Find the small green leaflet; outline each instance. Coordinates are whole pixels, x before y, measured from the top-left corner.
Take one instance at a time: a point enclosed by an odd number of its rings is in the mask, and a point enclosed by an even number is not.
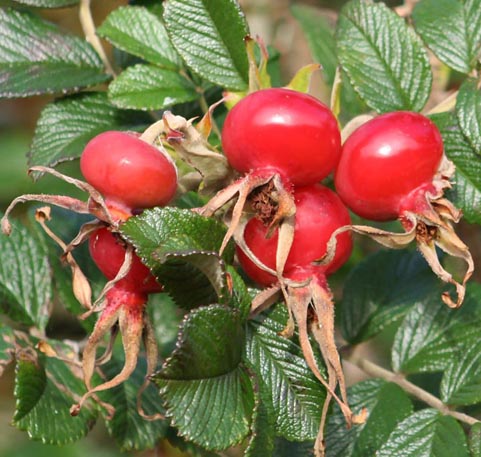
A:
[[[419,38],[406,24],[403,19],[399,17],[384,4],[363,0],[352,0],[341,9],[337,29],[337,50],[340,63],[343,69],[347,74],[355,90],[368,106],[380,113],[401,110],[421,111],[430,95],[432,78],[428,56]]]
[[[74,374],[72,367],[63,360],[48,357],[38,356],[34,348],[30,347],[26,356],[18,360],[16,369],[15,396],[17,400],[17,407],[14,419],[14,425],[21,430],[28,431],[30,439],[39,440],[46,444],[52,444],[61,445],[73,442],[85,436],[96,422],[96,412],[91,409],[91,404],[86,405],[75,419],[71,416],[69,410],[75,398],[79,398],[86,390],[82,379]],[[56,348],[61,348],[63,354],[68,353],[68,346],[61,344],[56,344]]]
[[[341,326],[344,337],[352,343],[357,343],[371,338],[388,326],[401,320],[408,311],[416,302],[423,301],[425,296],[430,296],[434,291],[439,294],[439,282],[420,254],[415,251],[394,250],[382,250],[366,258],[352,269],[345,281],[343,299],[337,306],[340,317]]]
[[[375,453],[376,457],[391,457],[395,456],[410,457],[469,457],[465,435],[461,426],[456,420],[448,416],[444,416],[438,411],[431,409],[426,409],[416,412],[400,423],[396,429],[391,433],[387,442]]]
[[[412,404],[406,393],[397,385],[380,380],[373,379],[357,383],[348,390],[348,394],[350,405],[354,413],[360,413],[362,408],[367,408],[369,414],[367,420],[364,424],[353,426],[347,431],[344,417],[336,404],[334,411],[327,423],[326,436],[326,457],[361,457],[377,455],[376,451],[386,442],[389,436],[399,423],[408,417],[412,412]],[[393,454],[392,456],[400,456],[403,454]]]
[[[193,82],[183,76],[177,71],[150,65],[138,64],[128,68],[119,75],[109,86],[108,93],[110,101],[119,108],[149,110],[162,109],[177,104],[196,100],[200,97]]]
[[[22,226],[14,223],[12,232],[10,236],[0,234],[0,309],[9,317],[19,323],[29,326],[35,326],[44,331],[48,320],[50,312],[52,292],[51,287],[50,267],[45,246]]]
[[[61,162],[79,157],[87,142],[99,133],[109,130],[138,130],[147,127],[152,119],[146,114],[135,111],[120,110],[110,103],[105,93],[99,92],[89,92],[72,96],[55,101],[46,105],[41,114],[37,124],[29,155],[29,166],[40,165],[52,167]]]
[[[446,154],[449,159],[453,161],[456,167],[456,171],[453,181],[455,184],[452,190],[449,191],[448,196],[456,206],[462,209],[464,218],[471,223],[481,224],[481,156],[474,151],[470,143],[461,130],[456,117],[453,113],[443,113],[432,116],[432,120],[436,123],[442,135]]]
[[[416,4],[413,13],[414,24],[417,31],[436,56],[448,66],[462,73],[468,73],[476,67],[478,63],[481,40],[481,2],[477,0],[423,0]]]
[[[78,4],[80,0],[12,0],[18,3],[34,7],[51,8],[62,8]]]
[[[165,4],[164,18],[167,30],[174,46],[189,67],[197,74],[209,81],[231,90],[246,90],[248,81],[248,62],[244,39],[248,33],[247,25],[243,14],[236,0],[218,0],[214,2],[207,0],[170,0]]]
[[[427,299],[414,304],[396,333],[392,349],[392,362],[394,370],[406,373],[436,372],[446,370],[452,364],[461,358],[461,353],[465,351],[466,345],[472,344],[473,339],[479,339],[479,328],[481,324],[481,312],[479,308],[481,289],[479,285],[471,284],[468,288],[463,306],[459,309],[450,309],[440,300],[440,290],[430,295]]]
[[[12,362],[16,351],[15,337],[13,329],[10,327],[1,323],[0,324],[0,377],[2,376],[5,368],[7,366]]]
[[[111,12],[107,18],[97,30],[97,33],[102,37],[107,39],[115,46],[119,49],[141,58],[148,62],[173,70],[179,69],[182,65],[181,60],[171,43],[163,24],[157,16],[142,7],[126,6],[118,8]]]
[[[263,314],[248,323],[247,342],[245,356],[247,364],[256,375],[256,382],[270,422],[274,427],[276,434],[289,440],[298,441],[307,441],[315,438],[318,431],[321,412],[325,397],[325,390],[307,366],[299,346],[293,339],[288,339],[280,335],[287,322],[287,314],[281,304],[271,312]]]
[[[168,425],[166,421],[160,420],[148,421],[139,415],[137,409],[137,393],[144,381],[146,370],[146,364],[144,359],[139,359],[136,369],[127,381],[112,389],[103,392],[98,395],[102,400],[115,407],[115,416],[110,420],[106,420],[106,426],[110,435],[122,451],[153,449],[158,441],[165,436]],[[161,405],[162,401],[155,386],[151,384],[142,394],[142,407],[147,414],[154,414],[163,412]],[[115,357],[107,364],[102,366],[102,371],[110,380],[121,371],[124,362]]]
[[[77,91],[83,88],[106,81],[110,78],[104,71],[102,61],[89,44],[81,38],[61,33],[53,24],[49,23],[30,13],[0,8],[0,82],[0,97],[6,98]]]
[[[469,405],[481,402],[481,337],[474,337],[473,341],[469,341],[465,346],[459,348],[458,355],[447,367],[443,374],[440,390],[441,390],[441,398],[444,403],[451,405]]]
[[[145,211],[141,216],[130,218],[122,227],[122,232],[136,248],[139,255],[152,270],[166,290],[174,299],[178,305],[187,308],[228,300],[226,287],[225,266],[224,260],[229,262],[233,255],[233,247],[229,245],[222,258],[218,253],[226,230],[223,224],[212,218],[203,217],[191,211],[174,208],[157,208]]]
[[[181,435],[209,450],[218,450],[225,449],[238,443],[248,434],[250,420],[254,404],[253,392],[250,380],[241,364],[242,348],[244,344],[244,327],[237,311],[222,305],[212,305],[193,310],[183,321],[175,350],[165,363],[161,371],[155,375],[154,381],[161,389],[161,396],[166,404],[166,412]]]
[[[459,125],[464,135],[469,142],[473,150],[481,157],[481,91],[478,87],[477,81],[472,79],[468,79],[463,82],[458,95],[456,106],[456,112]]]

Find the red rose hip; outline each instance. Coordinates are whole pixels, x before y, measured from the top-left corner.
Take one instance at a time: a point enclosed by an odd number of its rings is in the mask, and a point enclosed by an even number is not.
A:
[[[222,145],[226,156],[233,168],[242,173],[260,169],[271,169],[296,185],[307,185],[316,183],[326,177],[336,166],[340,157],[341,145],[340,133],[336,119],[327,106],[312,96],[285,88],[272,88],[257,91],[250,94],[237,103],[227,115],[222,132]]]
[[[80,160],[81,171],[86,180],[105,197],[107,204],[129,210],[140,209],[166,205],[174,196],[177,186],[177,173],[176,168],[171,159],[165,155],[156,147],[140,139],[138,134],[134,132],[107,131],[96,136],[86,145]]]
[[[437,127],[427,118],[419,113],[399,111],[381,115],[365,123],[352,133],[343,145],[341,158],[335,174],[335,183],[337,192],[347,206],[358,215],[367,219],[381,221],[398,219],[402,209],[409,209],[409,202],[405,201],[414,190],[431,191],[433,178],[440,165],[443,155],[443,142]]]

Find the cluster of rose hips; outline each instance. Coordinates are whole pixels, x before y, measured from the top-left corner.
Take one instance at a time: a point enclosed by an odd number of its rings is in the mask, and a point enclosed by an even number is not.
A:
[[[166,205],[174,198],[178,185],[176,166],[162,148],[152,144],[161,133],[162,140],[180,151],[180,157],[192,157],[206,181],[209,177],[209,161],[214,157],[220,165],[215,171],[225,182],[235,169],[240,177],[222,189],[204,207],[193,210],[205,216],[210,216],[238,196],[227,218],[228,228],[223,248],[233,236],[236,243],[237,260],[244,271],[254,282],[266,287],[252,302],[252,316],[265,308],[276,294],[283,294],[290,316],[284,334],[290,337],[297,323],[300,342],[307,364],[327,390],[316,448],[322,449],[324,421],[332,398],[337,401],[349,424],[363,419],[354,416],[349,408],[341,363],[334,339],[334,305],[326,278],[347,262],[352,250],[352,231],[368,235],[386,246],[400,248],[414,240],[439,278],[456,286],[456,302],[446,292],[442,299],[450,306],[459,306],[463,300],[465,284],[473,269],[472,259],[468,249],[454,233],[451,223],[459,221],[460,212],[442,195],[455,168],[444,156],[442,139],[435,125],[423,115],[411,112],[396,112],[378,116],[360,125],[343,144],[337,120],[330,110],[314,97],[290,89],[270,88],[252,92],[235,104],[226,117],[221,138],[225,157],[215,153],[206,140],[210,128],[203,137],[191,122],[168,113],[143,134],[113,131],[101,133],[89,142],[82,153],[80,164],[86,183],[67,177],[63,178],[90,193],[88,203],[62,196],[21,196],[13,202],[2,221],[4,232],[9,230],[7,216],[13,206],[20,201],[34,199],[94,215],[97,219],[83,228],[76,239],[63,249],[72,267],[75,263],[69,252],[82,241],[88,239],[91,257],[108,281],[96,306],[89,305],[89,299],[79,298],[91,311],[101,310],[83,353],[82,364],[87,392],[71,411],[74,416],[88,397],[126,381],[135,368],[142,340],[147,352],[147,375],[152,374],[158,362],[158,352],[152,327],[145,310],[148,295],[162,291],[162,286],[118,233],[120,224],[148,208]],[[92,377],[97,366],[108,360],[111,354],[111,344],[104,355],[97,357],[97,350],[109,332],[113,343],[118,328],[121,334],[125,355],[124,367],[115,378],[92,387]],[[436,245],[467,262],[468,268],[461,283],[444,270],[436,255]],[[349,210],[366,219],[376,221],[400,220],[405,232],[393,233],[369,226],[351,225]],[[321,373],[310,342],[309,333],[318,343],[327,368],[327,381]],[[320,183],[333,173],[335,191]],[[35,171],[58,173],[50,169],[35,167]]]
[[[386,246],[400,249],[415,239],[422,254],[440,278],[456,286],[457,298],[454,302],[446,291],[442,298],[449,306],[458,307],[463,301],[466,282],[473,271],[472,259],[468,249],[454,233],[451,223],[459,221],[460,212],[442,195],[455,168],[445,157],[442,138],[434,123],[420,113],[400,111],[381,115],[360,125],[342,145],[337,120],[326,106],[311,96],[287,89],[273,88],[254,92],[239,101],[227,115],[222,133],[222,146],[230,165],[245,176],[231,186],[240,195],[232,213],[230,230],[237,243],[237,258],[245,273],[256,283],[283,291],[291,317],[285,333],[290,334],[296,321],[301,345],[308,365],[328,390],[326,406],[332,396],[338,402],[349,424],[363,419],[352,415],[348,405],[343,374],[334,339],[334,308],[326,278],[346,262],[352,250],[351,231],[369,235]],[[457,281],[441,266],[436,251],[436,245],[467,262],[468,268],[462,283]],[[394,233],[368,226],[351,225],[348,209],[363,218],[374,221],[400,221],[406,232]],[[327,385],[317,367],[308,336],[309,330],[318,343],[328,371]],[[224,190],[205,207],[209,215],[235,194],[230,190]],[[327,409],[325,405],[316,446],[318,452],[322,447],[324,421]],[[319,182],[334,173],[335,192]],[[262,309],[262,299],[253,303],[253,312]],[[333,392],[338,383],[340,388],[341,399]]]

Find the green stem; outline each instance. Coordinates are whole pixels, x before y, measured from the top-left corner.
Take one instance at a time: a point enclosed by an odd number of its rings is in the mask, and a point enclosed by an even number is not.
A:
[[[422,401],[431,407],[439,410],[442,414],[450,416],[458,420],[471,426],[481,421],[469,415],[452,410],[438,398],[407,380],[402,374],[392,372],[366,359],[359,357],[354,356],[344,361],[350,363],[360,368],[365,373],[372,377],[381,378],[387,381],[395,383],[402,388],[405,392]]]
[[[96,33],[96,28],[93,20],[90,5],[92,0],[80,0],[79,11],[79,19],[86,39],[93,47],[100,57],[104,65],[106,70],[110,75],[115,76],[115,73],[111,64],[108,58],[100,40]]]

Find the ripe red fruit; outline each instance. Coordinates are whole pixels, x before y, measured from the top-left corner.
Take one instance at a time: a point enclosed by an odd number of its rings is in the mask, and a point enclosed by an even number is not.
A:
[[[138,134],[133,132],[107,131],[96,136],[86,145],[80,160],[81,171],[86,180],[105,197],[107,205],[126,210],[140,209],[166,205],[174,196],[177,186],[177,173],[174,163],[156,147],[140,139]]]
[[[312,262],[323,257],[326,253],[327,243],[335,230],[351,223],[348,211],[340,199],[334,192],[319,184],[295,189],[294,195],[296,206],[296,217],[294,238],[284,270],[284,276],[297,280],[303,270],[310,271]],[[270,238],[266,238],[268,228],[258,218],[252,218],[245,227],[244,238],[246,244],[254,254],[263,264],[272,269],[276,270],[276,253],[278,241],[278,229]],[[349,257],[352,249],[352,240],[349,233],[343,233],[337,237],[337,246],[335,256],[329,264],[317,267],[317,273],[323,273],[327,275],[332,273],[345,263]],[[263,285],[269,285],[277,280],[274,276],[255,265],[238,246],[237,253],[239,261],[244,270],[251,279]]]
[[[367,219],[383,221],[398,219],[402,209],[414,209],[419,200],[414,197],[421,192],[426,193],[432,189],[432,180],[441,162],[443,154],[443,142],[437,127],[427,118],[419,113],[399,111],[381,115],[365,123],[352,133],[344,144],[340,161],[335,174],[335,183],[337,192],[346,205],[358,215]]]
[[[312,96],[284,88],[270,88],[251,93],[236,104],[226,117],[222,133],[222,144],[226,157],[233,168],[242,173],[260,169],[271,169],[296,185],[307,185],[316,183],[326,177],[336,166],[340,157],[341,145],[340,133],[336,119],[328,108]]]
[[[108,280],[114,279],[119,271],[125,259],[126,248],[123,242],[110,231],[106,228],[100,228],[93,233],[89,239],[89,248],[91,257],[101,271]],[[126,276],[116,283],[116,288],[139,292],[145,294],[160,292],[162,288],[150,271],[141,261],[134,252],[131,266]]]

